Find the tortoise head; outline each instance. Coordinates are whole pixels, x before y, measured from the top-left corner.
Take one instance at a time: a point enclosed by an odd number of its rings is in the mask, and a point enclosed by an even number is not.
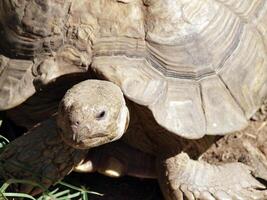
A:
[[[129,113],[122,92],[118,86],[108,81],[92,80],[88,80],[80,83],[71,88],[65,95],[60,104],[59,107],[57,122],[60,134],[65,142],[75,148],[82,149],[87,149],[111,142],[120,138],[128,127]]]

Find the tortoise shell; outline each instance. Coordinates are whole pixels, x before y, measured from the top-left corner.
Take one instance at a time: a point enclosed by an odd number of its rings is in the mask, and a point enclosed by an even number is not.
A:
[[[129,99],[150,109],[157,123],[172,132],[186,138],[196,139],[207,135],[223,134],[239,130],[247,125],[247,121],[262,103],[267,94],[267,0],[254,1],[248,0],[130,0],[107,0],[85,2],[89,6],[84,6],[92,16],[98,22],[96,27],[97,35],[93,46],[94,54],[92,66],[97,72],[120,86],[124,93]]]
[[[40,49],[36,41],[32,42],[29,50],[23,39],[27,40],[36,34],[50,44],[56,44],[51,49],[56,53],[65,42],[74,45],[81,44],[87,53],[92,49],[92,54],[88,53],[92,68],[98,75],[119,85],[127,98],[136,103],[145,106],[150,109],[157,123],[171,132],[183,137],[192,139],[201,138],[206,134],[211,135],[228,133],[246,127],[248,119],[252,116],[262,103],[267,94],[267,4],[266,0],[253,1],[249,0],[98,0],[91,1],[83,0],[65,0],[51,1],[27,0],[27,4],[45,4],[50,5],[50,13],[46,7],[40,6],[41,10],[47,11],[44,17],[29,7],[30,16],[35,16],[35,20],[19,24],[12,19],[15,23],[9,29],[7,21],[3,16],[9,16],[9,12],[3,9],[10,1],[3,0],[0,4],[2,14],[0,21],[5,30],[18,30],[22,37],[15,36],[17,43],[7,38],[3,44],[12,44],[18,55],[25,57],[49,52],[45,47],[47,43],[43,41]],[[16,18],[21,19],[24,15],[18,14]],[[12,54],[13,50],[6,48]],[[25,26],[30,28],[21,30]],[[14,4],[20,2],[13,0]]]

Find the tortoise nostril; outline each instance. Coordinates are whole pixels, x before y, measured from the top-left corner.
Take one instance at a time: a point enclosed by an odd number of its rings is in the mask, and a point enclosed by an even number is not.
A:
[[[102,111],[96,115],[96,119],[100,120],[104,118],[106,115],[106,111]]]

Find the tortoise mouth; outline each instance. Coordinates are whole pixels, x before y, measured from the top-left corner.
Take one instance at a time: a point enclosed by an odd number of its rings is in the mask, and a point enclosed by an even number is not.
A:
[[[95,134],[86,138],[80,139],[75,139],[68,137],[64,136],[64,134],[61,134],[61,137],[64,142],[68,145],[76,149],[90,149],[104,144],[113,141],[106,135],[97,135]]]
[[[59,127],[58,131],[63,141],[68,145],[76,149],[90,149],[104,144],[112,141],[117,137],[113,135],[105,133],[93,133],[89,131],[86,132],[86,134],[79,134],[82,133],[78,130],[77,130],[73,132],[73,130],[69,132],[68,131],[64,131],[60,128]]]

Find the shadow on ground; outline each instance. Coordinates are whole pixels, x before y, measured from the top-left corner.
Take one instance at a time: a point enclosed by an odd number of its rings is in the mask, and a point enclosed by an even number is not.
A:
[[[90,200],[163,200],[163,198],[156,180],[144,179],[140,179],[126,176],[121,178],[110,178],[96,173],[92,174],[84,174],[72,173],[72,175],[66,178],[65,181],[72,184],[76,185],[85,184],[90,189],[88,190],[102,194],[104,196],[99,196],[94,194],[90,194],[89,197]]]

